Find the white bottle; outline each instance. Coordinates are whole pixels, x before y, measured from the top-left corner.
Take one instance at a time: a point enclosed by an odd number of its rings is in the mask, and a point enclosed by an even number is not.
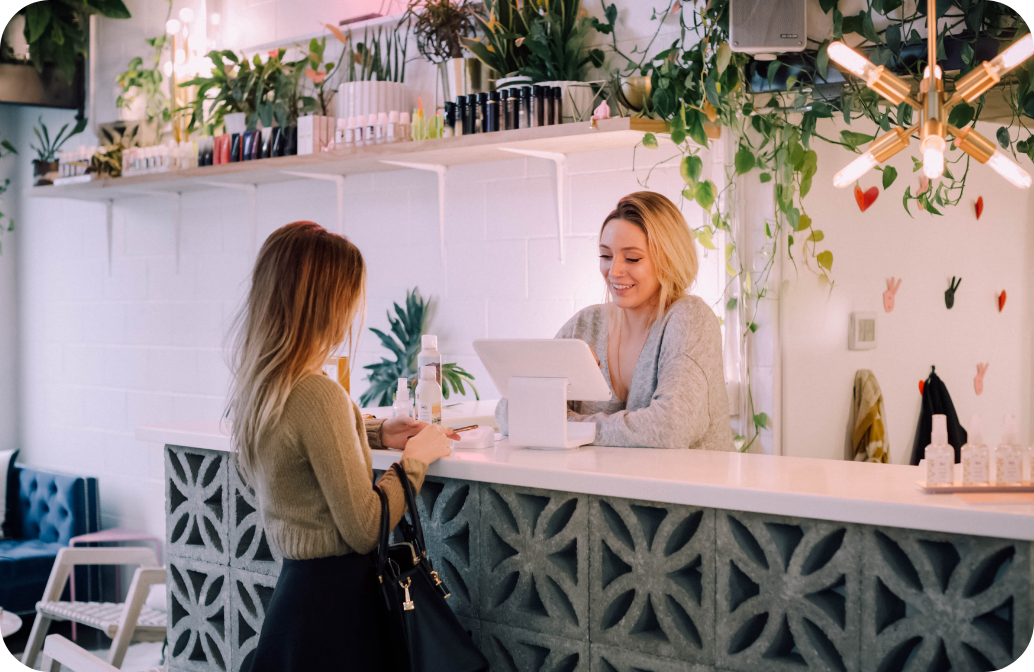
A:
[[[336,147],[343,147],[345,144],[345,135],[347,127],[347,118],[337,118],[335,126],[335,135],[334,139]]]
[[[931,443],[925,450],[926,472],[926,486],[939,485],[953,485],[954,448],[948,442],[946,415],[933,415],[933,423]]]
[[[356,120],[354,116],[347,117],[347,120],[344,135],[344,147],[351,148],[355,146],[355,134]]]
[[[356,127],[354,131],[354,143],[356,147],[360,147],[364,145],[365,119],[365,115],[358,115],[356,118]]]
[[[432,366],[425,366],[420,368],[420,377],[416,389],[416,398],[417,420],[431,424],[441,425],[441,388],[435,377],[436,369]]]
[[[386,136],[386,142],[391,143],[397,142],[399,139],[399,115],[397,110],[393,110],[388,113],[388,120]]]
[[[400,113],[399,127],[398,131],[399,141],[412,141],[412,132],[410,116],[409,112],[404,111]]]
[[[412,406],[410,400],[408,382],[407,378],[398,378],[396,397],[393,406],[393,417],[413,417]]]
[[[428,334],[422,336],[422,348],[417,357],[417,362],[418,370],[422,370],[426,366],[432,366],[435,368],[437,384],[441,385],[441,376],[442,358],[440,353],[437,349],[437,336]]]
[[[1019,484],[1022,480],[1022,449],[1019,444],[1018,437],[1017,420],[1015,415],[1010,414],[1005,416],[1001,443],[995,449],[996,485]]]
[[[377,117],[375,113],[370,113],[366,118],[365,122],[366,124],[363,135],[364,139],[364,144],[367,146],[375,145],[377,141],[376,136],[376,129]]]
[[[982,419],[979,415],[974,415],[970,422],[967,442],[961,449],[961,456],[963,476],[963,485],[986,485],[989,481],[989,447],[984,443]]]
[[[375,129],[375,138],[376,144],[383,144],[386,142],[389,122],[387,113],[383,112],[378,113]]]

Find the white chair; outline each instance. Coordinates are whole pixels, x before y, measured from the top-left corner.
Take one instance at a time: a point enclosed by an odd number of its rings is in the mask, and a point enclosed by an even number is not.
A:
[[[43,660],[42,671],[47,672],[61,672],[62,665],[72,672],[119,672],[119,668],[109,664],[60,635],[51,635],[46,638],[43,653]],[[150,672],[162,672],[158,668],[147,671]]]
[[[37,613],[22,660],[23,665],[33,668],[47,635],[51,621],[67,620],[99,629],[113,639],[107,662],[113,668],[119,668],[131,641],[161,642],[165,639],[167,627],[166,614],[145,605],[150,586],[166,582],[166,570],[158,566],[154,550],[147,548],[124,548],[64,548],[59,551],[42,599],[36,606]],[[71,571],[78,565],[137,565],[125,603],[75,602],[63,602],[60,598]]]

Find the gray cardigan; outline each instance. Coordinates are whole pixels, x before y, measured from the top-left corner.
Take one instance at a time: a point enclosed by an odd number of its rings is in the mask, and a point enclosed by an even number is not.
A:
[[[596,422],[595,444],[604,446],[680,448],[726,451],[734,450],[725,382],[720,328],[718,319],[704,301],[695,296],[686,296],[677,301],[653,326],[634,370],[627,401],[622,403],[615,395],[607,402],[569,401],[570,419]],[[594,305],[580,311],[560,329],[556,338],[578,338],[589,344],[600,362],[604,379],[611,388],[607,351],[606,305]],[[508,434],[507,401],[504,397],[497,406],[496,417],[501,433]]]

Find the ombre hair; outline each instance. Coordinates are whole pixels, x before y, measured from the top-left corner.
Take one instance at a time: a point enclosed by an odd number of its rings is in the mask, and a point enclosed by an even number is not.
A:
[[[265,241],[256,260],[249,293],[234,322],[231,367],[233,377],[227,413],[232,423],[231,435],[241,473],[246,481],[254,482],[259,444],[279,421],[290,392],[306,375],[320,368],[328,356],[347,338],[351,349],[353,341],[353,323],[365,306],[365,266],[360,250],[345,237],[331,233],[313,222],[299,221],[280,227]]]
[[[628,195],[619,200],[617,206],[606,218],[601,226],[599,238],[601,242],[604,230],[611,221],[624,220],[640,228],[647,238],[648,252],[660,286],[659,303],[655,320],[663,316],[674,303],[687,294],[696,279],[699,269],[694,237],[680,210],[666,196],[650,191],[640,191]],[[613,306],[613,297],[608,284],[607,291],[607,304]]]

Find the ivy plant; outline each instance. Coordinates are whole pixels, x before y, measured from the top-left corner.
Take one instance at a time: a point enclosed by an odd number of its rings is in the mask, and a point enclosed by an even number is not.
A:
[[[30,4],[20,11],[25,17],[24,36],[29,46],[30,61],[41,73],[45,65],[52,65],[66,82],[72,82],[79,64],[87,56],[87,27],[90,14],[96,14],[108,18],[125,19],[130,18],[130,12],[121,0],[46,0]]]
[[[2,234],[13,231],[14,227],[14,220],[0,210],[0,254],[2,254]],[[17,150],[9,140],[5,139],[0,139],[0,159],[8,155],[17,154]],[[2,184],[0,184],[0,198],[8,190],[10,183],[10,179],[5,178]]]

